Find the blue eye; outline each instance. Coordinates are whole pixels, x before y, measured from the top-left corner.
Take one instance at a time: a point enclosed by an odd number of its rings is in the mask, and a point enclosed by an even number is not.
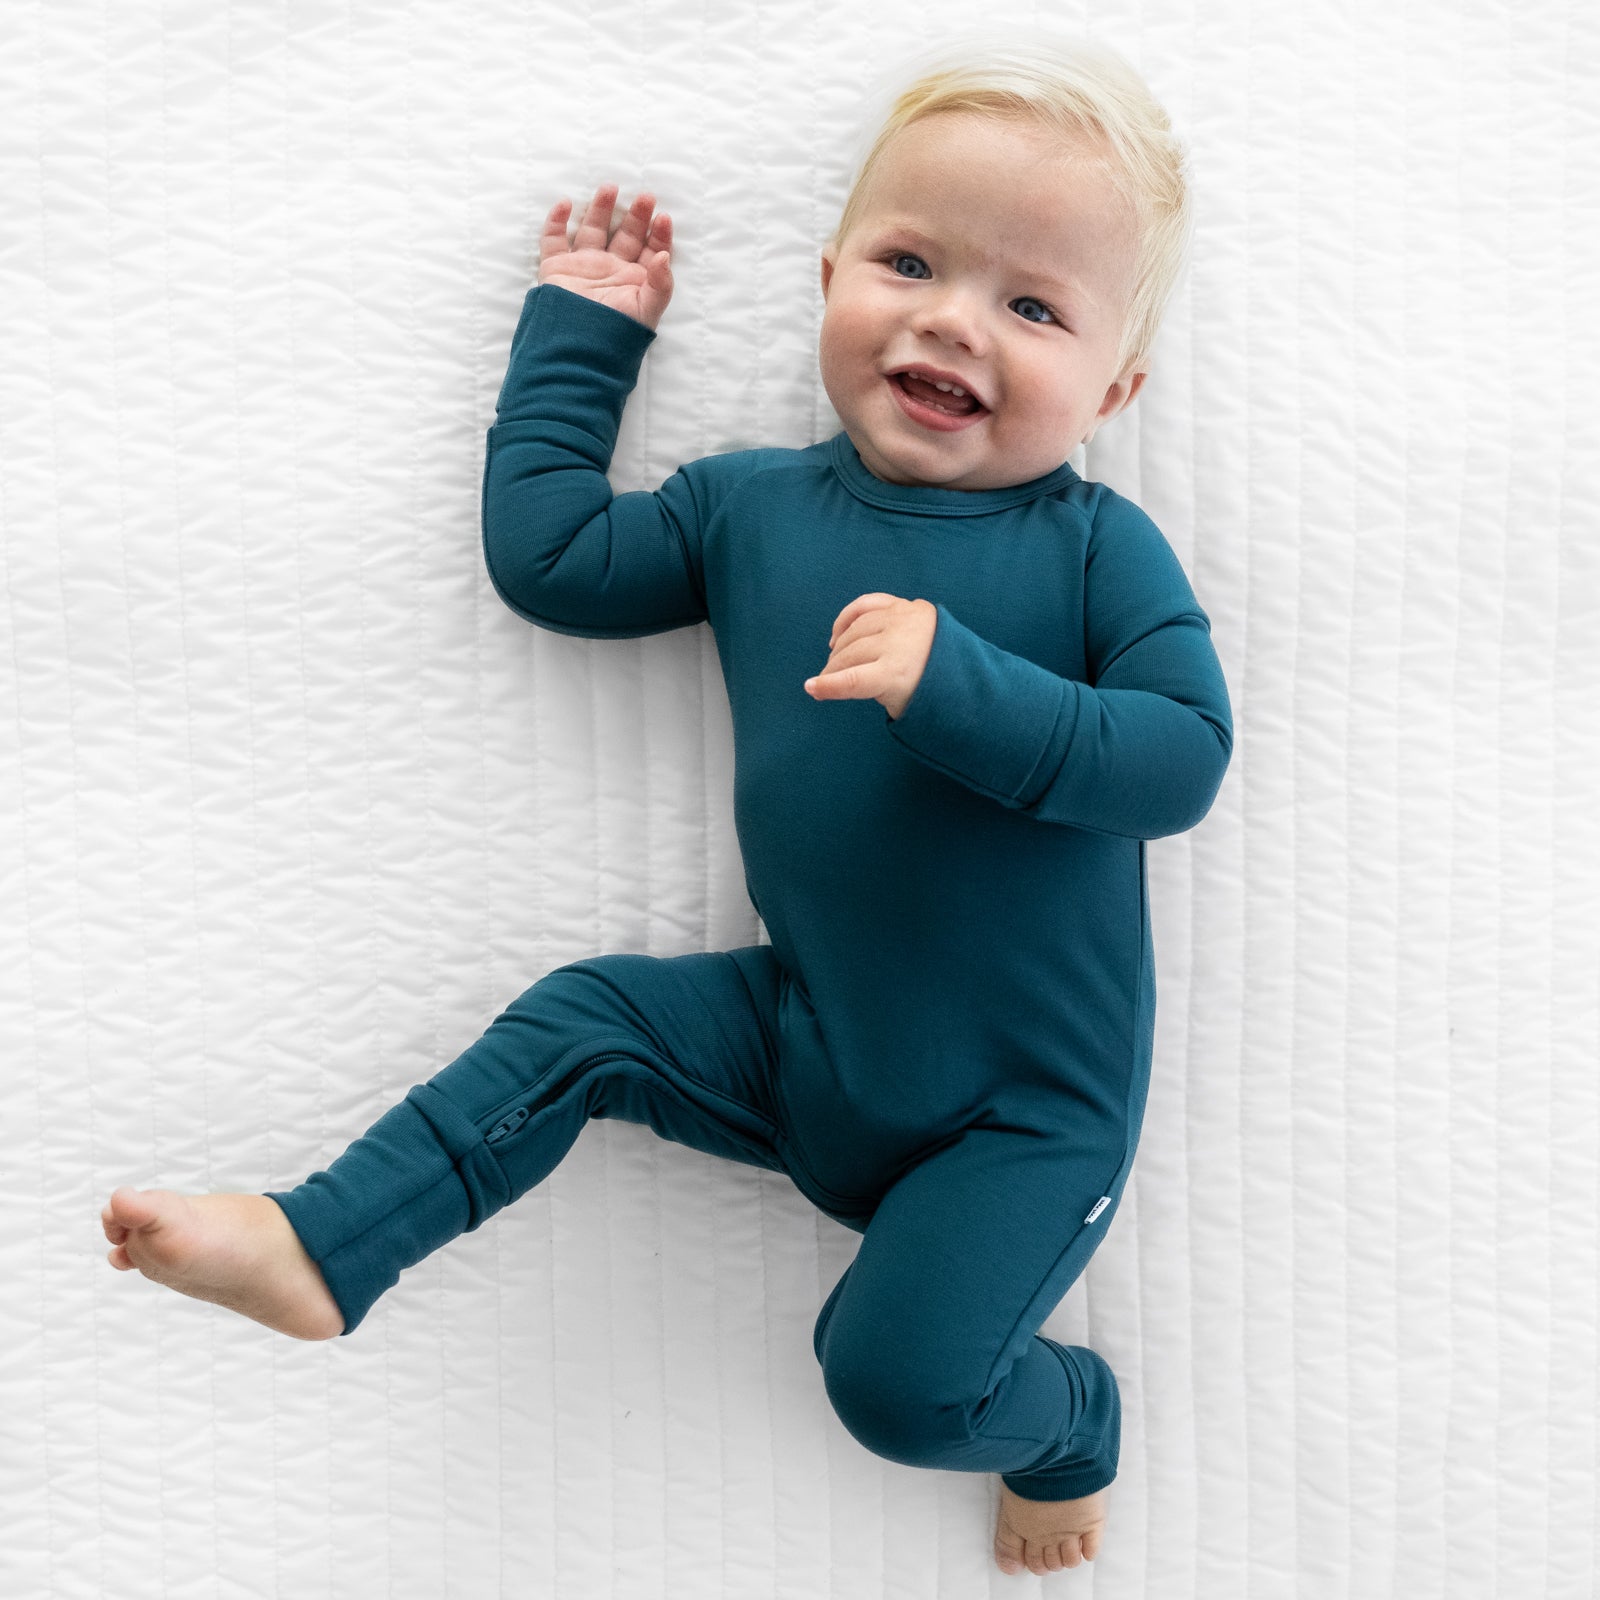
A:
[[[898,253],[892,259],[892,270],[899,272],[901,263],[908,261],[916,263],[922,272],[899,275],[915,277],[931,276],[924,262],[918,256],[908,253]]]
[[[1043,303],[1032,297],[1021,297],[1012,303],[1015,307],[1033,306],[1043,313],[1043,317],[1036,317],[1023,312],[1018,312],[1027,320],[1038,322],[1043,321],[1055,321],[1054,316]]]

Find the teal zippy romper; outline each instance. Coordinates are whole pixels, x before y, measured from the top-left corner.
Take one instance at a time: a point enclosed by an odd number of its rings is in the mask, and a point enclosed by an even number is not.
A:
[[[749,892],[772,942],[723,952],[599,955],[553,970],[513,1002],[463,1055],[410,1093],[327,1168],[277,1199],[322,1271],[351,1331],[402,1270],[541,1182],[593,1117],[625,1118],[702,1151],[783,1173],[822,1211],[863,1235],[857,1256],[819,1311],[814,1344],[837,1415],[864,1446],[899,1463],[999,1473],[1018,1494],[1045,1501],[1088,1495],[1115,1477],[1121,1424],[1115,1379],[1100,1356],[1037,1334],[1105,1233],[1129,1174],[1145,1103],[1155,1012],[1144,842],[1193,827],[1211,807],[1232,751],[1229,700],[1207,621],[1169,544],[1137,506],[1065,466],[1017,487],[971,492],[891,485],[870,474],[844,432],[806,449],[748,449],[689,462],[656,491],[614,495],[606,477],[624,404],[654,333],[636,320],[550,284],[528,291],[488,440],[483,493],[484,552],[495,589],[519,616],[561,633],[624,639],[709,621],[725,676],[735,738],[735,820]],[[849,601],[872,590],[935,603],[938,623],[923,677],[897,721],[874,700],[815,702],[802,686],[825,663],[831,623]]]

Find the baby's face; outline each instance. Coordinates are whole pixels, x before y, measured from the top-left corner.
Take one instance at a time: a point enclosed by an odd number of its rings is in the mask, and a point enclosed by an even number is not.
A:
[[[824,309],[818,361],[829,400],[868,469],[887,482],[972,490],[1016,485],[1050,472],[1138,391],[1144,376],[1115,370],[1136,241],[1130,218],[1103,167],[1031,126],[960,113],[939,113],[914,123],[894,138],[873,175],[860,218],[839,246],[822,254]],[[963,387],[967,399],[926,387],[917,374]]]

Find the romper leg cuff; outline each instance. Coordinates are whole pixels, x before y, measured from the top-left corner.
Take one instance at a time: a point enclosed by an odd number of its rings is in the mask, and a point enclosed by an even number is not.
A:
[[[418,1084],[328,1167],[288,1191],[267,1193],[284,1211],[312,1260],[316,1262],[344,1319],[343,1334],[350,1334],[402,1271],[463,1232],[473,1230],[510,1200],[510,1186],[475,1124],[435,1088]]]
[[[1056,1355],[1065,1369],[1076,1401],[1071,1433],[1064,1445],[1056,1446],[1042,1469],[1002,1474],[1002,1482],[1020,1497],[1031,1500],[1054,1501],[1082,1498],[1108,1486],[1116,1477],[1120,1446],[1120,1399],[1114,1375],[1103,1359],[1086,1347],[1064,1346],[1040,1335],[1041,1341]]]

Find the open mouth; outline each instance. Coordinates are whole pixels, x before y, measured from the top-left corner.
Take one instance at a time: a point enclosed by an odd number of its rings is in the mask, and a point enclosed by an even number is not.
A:
[[[888,375],[888,381],[904,413],[920,425],[940,431],[953,431],[972,425],[989,411],[971,393],[955,393],[953,387],[941,388],[932,382],[907,371]]]

